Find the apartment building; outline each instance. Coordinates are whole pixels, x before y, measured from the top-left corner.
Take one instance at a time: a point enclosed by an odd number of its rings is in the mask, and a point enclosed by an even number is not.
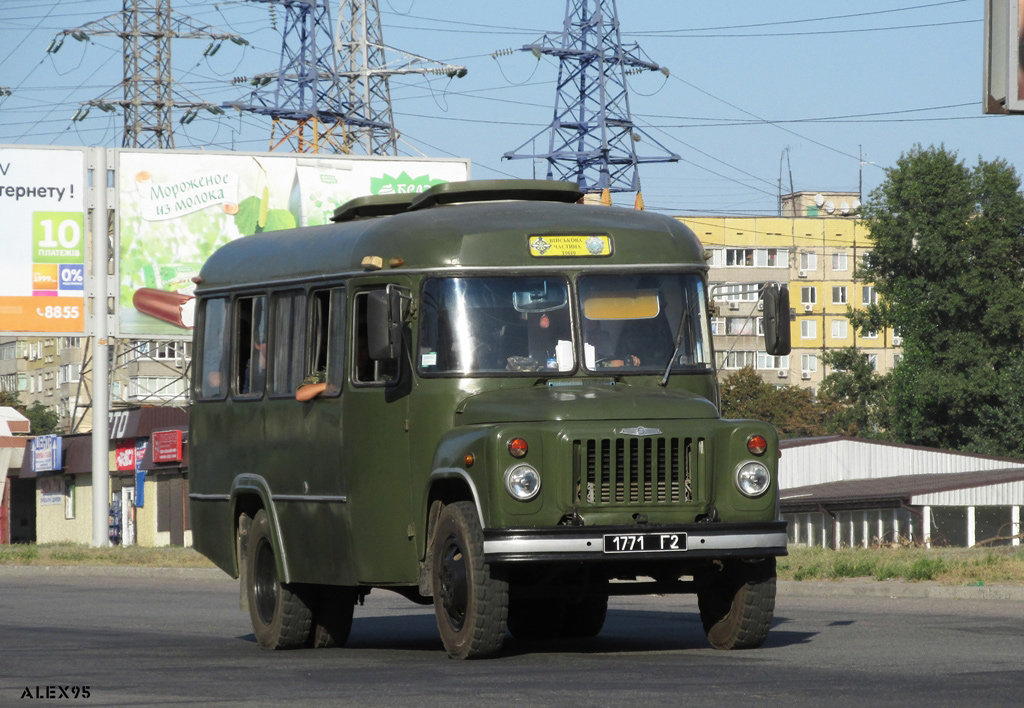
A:
[[[827,372],[822,358],[826,351],[854,346],[865,354],[877,371],[884,374],[900,360],[900,340],[891,330],[856,333],[846,316],[849,306],[858,309],[878,300],[874,288],[855,279],[856,269],[872,246],[865,226],[856,219],[857,193],[835,193],[823,194],[802,192],[784,197],[782,212],[793,216],[761,217],[727,217],[709,216],[677,217],[697,234],[707,251],[713,302],[712,327],[721,377],[746,366],[754,367],[768,383],[795,384],[816,389]],[[771,357],[763,349],[763,320],[756,288],[770,281],[790,284],[792,353],[787,357]]]
[[[0,338],[0,390],[18,393],[21,401],[29,406],[38,401],[58,414],[62,432],[87,432],[92,429],[91,402],[91,378],[92,364],[86,337],[47,337]],[[187,375],[191,354],[191,341],[112,340],[113,344],[108,350],[108,365],[110,373],[110,404],[112,409],[141,405],[156,406],[166,405],[183,406],[187,403]]]

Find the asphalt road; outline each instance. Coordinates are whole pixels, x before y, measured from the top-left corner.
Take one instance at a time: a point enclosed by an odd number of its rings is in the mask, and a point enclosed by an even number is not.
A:
[[[445,658],[431,609],[419,607],[390,592],[374,591],[357,613],[347,648],[266,653],[256,646],[246,615],[238,609],[237,585],[219,573],[160,573],[121,576],[0,568],[0,706],[61,705],[120,706],[426,706],[702,706],[1020,706],[1024,698],[1024,600],[858,596],[856,586],[848,586],[843,596],[781,590],[772,632],[764,648],[743,652],[718,652],[707,647],[691,596],[613,598],[605,630],[595,639],[529,644],[509,639],[501,656],[487,661],[461,662]]]

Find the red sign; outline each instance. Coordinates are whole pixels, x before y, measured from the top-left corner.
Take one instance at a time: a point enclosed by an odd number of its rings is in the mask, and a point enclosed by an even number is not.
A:
[[[153,431],[151,439],[153,447],[152,456],[153,463],[177,462],[182,460],[182,430],[167,430],[165,431]]]
[[[116,448],[116,469],[122,471],[135,470],[136,452],[134,440],[129,442],[118,444]]]

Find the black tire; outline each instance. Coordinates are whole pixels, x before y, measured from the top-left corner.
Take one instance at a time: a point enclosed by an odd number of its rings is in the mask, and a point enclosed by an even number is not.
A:
[[[313,614],[313,629],[311,633],[311,645],[315,648],[331,648],[344,646],[350,634],[356,597],[356,589],[347,587],[322,587],[318,592]]]
[[[776,563],[774,557],[753,562],[732,561],[711,569],[699,577],[698,604],[701,620],[710,644],[716,649],[727,650],[757,648],[765,642],[772,623],[776,596]]]
[[[562,631],[563,637],[588,638],[597,636],[602,629],[606,618],[609,598],[607,588],[607,582],[602,585],[592,588],[590,592],[578,600],[571,602],[566,606]]]
[[[530,597],[520,597],[513,594],[510,598],[509,604],[507,626],[509,633],[516,639],[522,641],[539,641],[553,639],[563,635],[565,603],[561,600]]]
[[[508,582],[494,575],[483,555],[483,534],[474,503],[458,502],[444,506],[437,520],[432,541],[432,576],[433,602],[440,635],[448,655],[457,659],[477,658],[491,655],[499,650],[504,639],[508,608]]]
[[[262,648],[271,650],[295,648],[307,645],[311,633],[312,613],[309,606],[295,589],[281,583],[278,575],[269,521],[265,511],[261,509],[256,513],[248,534],[246,566],[246,583],[250,616],[255,637]]]

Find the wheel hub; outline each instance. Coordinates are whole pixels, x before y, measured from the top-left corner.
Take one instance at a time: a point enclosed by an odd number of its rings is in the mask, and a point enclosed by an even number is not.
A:
[[[453,538],[445,547],[439,569],[439,579],[440,583],[439,594],[448,621],[453,630],[459,631],[465,622],[468,606],[468,589],[466,567],[462,550]]]

